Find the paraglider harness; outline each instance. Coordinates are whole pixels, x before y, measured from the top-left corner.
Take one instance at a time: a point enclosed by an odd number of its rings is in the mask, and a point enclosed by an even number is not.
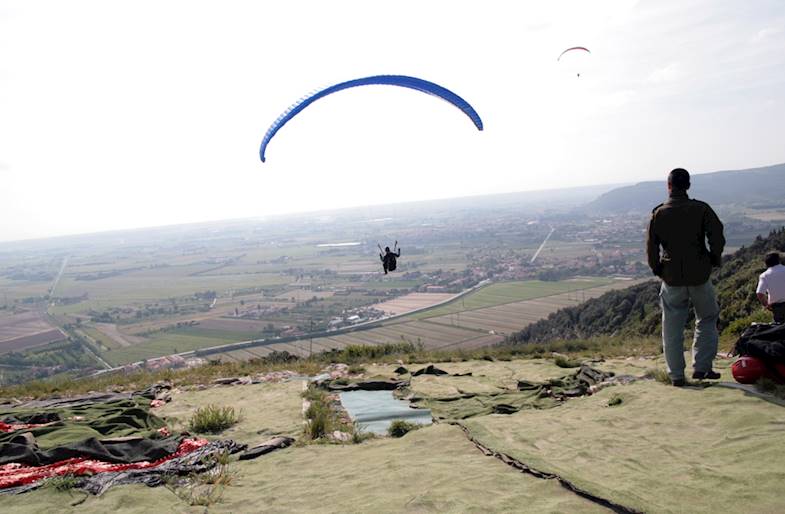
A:
[[[390,271],[395,271],[397,267],[397,258],[400,257],[401,252],[397,247],[397,239],[395,242],[393,251],[390,251],[389,247],[385,247],[385,250],[383,251],[379,243],[377,243],[381,253],[379,255],[383,265],[385,275]]]
[[[770,377],[781,383],[785,382],[785,377],[779,371],[776,366],[785,364],[785,325],[779,324],[758,323],[750,325],[739,337],[731,353],[732,355],[756,357],[766,366]]]

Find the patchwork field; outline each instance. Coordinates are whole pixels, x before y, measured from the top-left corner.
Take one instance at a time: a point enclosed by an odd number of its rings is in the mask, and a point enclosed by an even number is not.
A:
[[[533,281],[498,283],[487,286],[449,303],[389,322],[374,328],[329,336],[232,351],[210,356],[225,361],[245,360],[268,353],[274,349],[300,355],[353,345],[372,345],[405,341],[420,344],[429,349],[473,348],[501,343],[507,335],[543,318],[560,309],[599,296],[612,289],[628,287],[636,282],[628,280],[580,278],[558,282]],[[416,296],[409,295],[387,302],[395,308],[402,308],[424,303],[430,295],[420,294]],[[446,295],[437,295],[443,300]]]
[[[563,308],[576,305],[588,299],[598,297],[610,290],[629,287],[632,283],[628,281],[620,281],[605,285],[542,297],[535,300],[529,300],[501,304],[496,306],[470,310],[439,316],[426,318],[428,322],[446,324],[462,328],[490,331],[502,334],[509,334],[543,318],[556,311]]]
[[[286,301],[287,300],[293,300],[299,302],[308,300],[314,298],[327,298],[333,296],[335,292],[329,291],[315,291],[308,289],[298,288],[287,291],[276,296],[275,298]]]
[[[130,346],[112,349],[101,354],[102,358],[114,365],[121,365],[153,358],[190,351],[217,345],[226,344],[238,341],[233,337],[221,337],[214,334],[206,335],[183,330],[169,332],[152,337],[140,343]]]
[[[553,282],[549,282],[536,280],[496,283],[478,290],[455,301],[438,307],[432,310],[423,311],[413,315],[419,319],[430,318],[445,314],[460,312],[532,299],[555,295],[561,293],[575,293],[579,291],[613,283],[613,279],[605,278],[580,278]],[[631,283],[622,281],[627,287]]]
[[[397,315],[428,307],[445,301],[454,296],[454,294],[446,293],[412,293],[375,305],[375,308],[384,312],[389,315]]]
[[[32,311],[23,311],[25,312],[0,314],[0,353],[23,350],[63,340],[66,336],[58,329],[53,327],[36,312]]]
[[[31,335],[0,341],[0,353],[23,350],[45,345],[63,340],[66,338],[62,331],[58,329],[53,329]]]
[[[0,341],[37,333],[53,328],[42,318],[39,313],[32,311],[25,311],[16,314],[12,313],[0,314]]]

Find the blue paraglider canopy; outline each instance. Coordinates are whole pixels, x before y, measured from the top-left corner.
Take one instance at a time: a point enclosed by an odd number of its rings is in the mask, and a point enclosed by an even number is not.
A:
[[[282,126],[313,102],[332,93],[353,87],[369,85],[390,85],[409,88],[436,96],[450,103],[458,108],[468,116],[479,130],[483,130],[483,124],[479,115],[471,105],[455,93],[437,84],[419,78],[400,75],[380,75],[346,81],[317,91],[304,97],[291,106],[273,122],[265,134],[260,147],[260,160],[265,163],[265,151],[270,141]]]

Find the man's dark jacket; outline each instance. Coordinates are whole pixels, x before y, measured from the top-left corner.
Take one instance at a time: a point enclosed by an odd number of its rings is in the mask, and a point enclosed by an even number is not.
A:
[[[654,274],[660,277],[669,286],[696,286],[705,283],[709,278],[713,266],[719,266],[725,242],[722,223],[709,205],[703,202],[689,198],[684,191],[672,191],[668,200],[654,209],[648,230],[647,243],[648,263]],[[709,250],[705,247],[708,238]]]

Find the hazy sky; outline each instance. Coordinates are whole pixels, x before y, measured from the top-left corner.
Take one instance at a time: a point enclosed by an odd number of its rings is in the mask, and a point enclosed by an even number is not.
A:
[[[715,0],[479,2],[422,0],[389,2],[351,1],[70,1],[0,0],[0,240],[453,196],[659,179],[675,165],[701,172],[785,162],[785,3],[781,0]],[[440,83],[472,102],[486,124],[480,133],[462,113],[446,103],[413,91],[384,86],[353,89],[318,101],[282,129],[267,149],[267,164],[258,160],[258,145],[269,124],[290,104],[316,87],[371,74],[409,74]],[[589,46],[593,55],[560,64],[555,60],[562,49],[575,45]]]

